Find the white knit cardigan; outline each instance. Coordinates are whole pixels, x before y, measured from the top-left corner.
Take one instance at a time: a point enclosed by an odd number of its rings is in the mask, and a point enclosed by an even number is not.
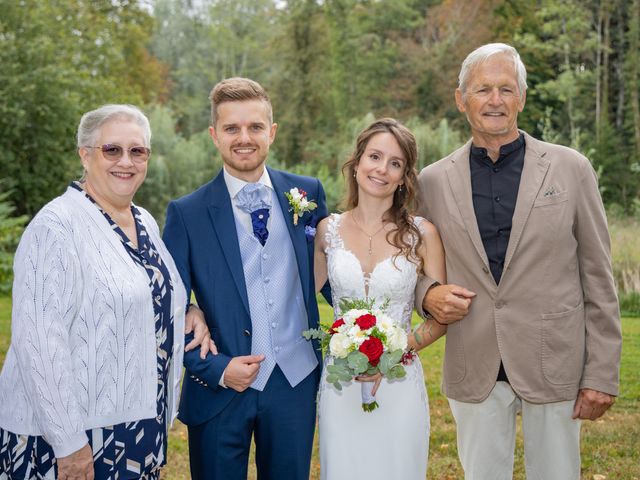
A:
[[[41,435],[52,447],[57,458],[67,456],[87,444],[85,430],[149,418],[156,417],[157,363],[154,314],[148,276],[132,260],[103,214],[81,192],[69,187],[65,193],[42,208],[25,230],[15,255],[14,272],[11,343],[0,378],[0,427],[16,434]],[[168,267],[173,285],[174,342],[167,389],[170,421],[176,417],[184,344],[184,314],[186,295],[177,269],[159,234],[157,224],[146,210],[138,207],[150,238]]]

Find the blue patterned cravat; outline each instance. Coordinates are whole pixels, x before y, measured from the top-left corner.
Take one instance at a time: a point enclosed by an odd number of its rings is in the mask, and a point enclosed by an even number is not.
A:
[[[250,214],[254,234],[263,246],[266,242],[268,237],[267,223],[271,206],[270,197],[270,193],[267,187],[260,183],[248,183],[239,191],[236,197],[237,207]]]

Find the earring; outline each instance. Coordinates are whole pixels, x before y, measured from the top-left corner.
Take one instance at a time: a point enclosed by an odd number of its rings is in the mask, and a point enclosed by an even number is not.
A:
[[[403,184],[400,184],[398,188],[399,193],[402,193],[403,189]]]
[[[357,172],[358,171],[354,169],[353,176],[355,178],[356,178]]]

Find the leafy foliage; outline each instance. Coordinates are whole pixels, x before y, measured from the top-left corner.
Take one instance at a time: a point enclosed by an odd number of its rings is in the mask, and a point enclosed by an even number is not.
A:
[[[13,277],[13,255],[23,231],[27,216],[12,216],[14,213],[14,207],[10,204],[8,200],[11,190],[7,190],[0,192],[0,293],[6,293],[10,291]],[[7,187],[7,182],[0,181],[0,187]]]
[[[125,1],[99,2],[78,2],[69,0],[54,2],[0,0],[0,99],[0,130],[3,134],[0,138],[0,172],[15,182],[10,199],[18,214],[32,215],[46,202],[63,191],[66,184],[80,173],[80,163],[75,152],[75,130],[82,113],[103,103],[127,102],[140,104],[146,101],[153,101],[165,91],[161,64],[149,56],[144,45],[152,25],[151,17],[136,4]]]
[[[150,114],[153,131],[153,152],[146,181],[135,201],[150,210],[162,226],[167,201],[185,194],[214,177],[222,162],[208,135],[210,105],[207,97],[214,83],[233,74],[254,78],[265,86],[271,97],[279,132],[271,150],[270,165],[322,179],[330,212],[339,210],[345,187],[340,168],[352,150],[357,133],[375,118],[394,115],[414,131],[419,147],[418,169],[437,160],[463,144],[470,134],[465,117],[458,112],[452,99],[461,62],[474,47],[493,41],[504,41],[518,47],[528,71],[527,105],[519,117],[519,126],[540,138],[578,148],[590,158],[599,174],[602,194],[607,206],[633,216],[640,206],[640,0],[602,2],[502,0],[488,2],[480,0],[290,0],[170,0],[89,2],[73,0],[51,2],[0,0],[0,152],[0,177],[12,179],[13,188],[7,199],[14,209],[12,215],[32,215],[45,203],[62,192],[71,179],[80,175],[80,163],[75,152],[75,130],[81,114],[104,103],[129,102],[143,106]]]

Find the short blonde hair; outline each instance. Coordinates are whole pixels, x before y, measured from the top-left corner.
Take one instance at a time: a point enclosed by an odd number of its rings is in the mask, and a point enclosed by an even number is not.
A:
[[[256,100],[261,100],[266,102],[269,121],[271,124],[273,121],[272,106],[269,98],[264,88],[258,83],[250,79],[241,77],[233,77],[221,81],[214,86],[209,96],[211,104],[211,126],[215,127],[217,119],[217,107],[224,102]]]

